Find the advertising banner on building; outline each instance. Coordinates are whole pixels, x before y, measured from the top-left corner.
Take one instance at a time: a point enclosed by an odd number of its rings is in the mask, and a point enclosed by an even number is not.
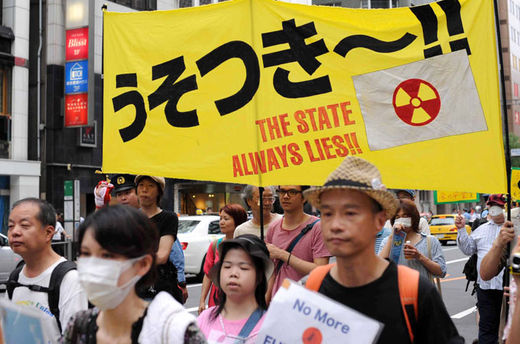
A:
[[[212,5],[168,11],[125,13],[104,12],[104,80],[103,171],[148,174],[179,178],[262,185],[293,184],[322,184],[328,175],[348,154],[363,157],[380,167],[386,187],[495,193],[507,190],[501,127],[493,3],[485,0],[448,0],[417,7],[370,10],[292,4],[273,0],[233,0]]]
[[[464,192],[452,192],[434,191],[434,200],[435,204],[458,203],[466,203],[479,202],[480,198],[478,193]]]
[[[77,60],[88,59],[88,27],[84,27],[82,28],[74,29],[66,31],[66,46],[65,57],[67,61]]]

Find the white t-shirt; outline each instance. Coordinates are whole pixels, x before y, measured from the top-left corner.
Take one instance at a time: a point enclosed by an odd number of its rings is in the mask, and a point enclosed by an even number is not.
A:
[[[260,225],[253,224],[252,219],[248,221],[247,221],[236,227],[234,234],[234,238],[240,235],[248,234],[252,234],[258,236],[256,237],[260,237]],[[282,218],[282,215],[281,215],[277,213],[271,213],[271,221],[267,223],[264,223],[264,238],[267,234],[267,231],[269,227],[269,224],[274,222]]]
[[[80,285],[77,270],[71,270],[63,278],[60,288],[60,297],[58,305],[60,312],[60,322],[62,326],[62,332],[64,331],[68,321],[72,315],[79,311],[88,309],[88,303],[86,295]],[[29,290],[27,287],[18,287],[14,289],[12,300],[15,304],[28,307],[39,310],[50,317],[55,318],[49,309],[48,294],[44,292],[37,292]],[[67,259],[61,257],[59,260],[48,268],[38,276],[33,278],[26,277],[25,272],[25,265],[20,273],[18,280],[19,283],[29,285],[38,285],[48,288],[52,272],[57,265]]]
[[[62,237],[62,233],[64,232],[64,228],[63,227],[59,221],[56,221],[55,232],[52,239],[54,241],[61,241]]]

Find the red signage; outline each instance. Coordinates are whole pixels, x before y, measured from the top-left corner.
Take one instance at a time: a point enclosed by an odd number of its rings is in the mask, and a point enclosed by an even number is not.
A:
[[[88,96],[87,92],[82,94],[65,95],[65,127],[78,126],[84,126],[88,124]]]
[[[88,59],[88,27],[69,30],[66,31],[66,61],[74,60],[83,59]]]

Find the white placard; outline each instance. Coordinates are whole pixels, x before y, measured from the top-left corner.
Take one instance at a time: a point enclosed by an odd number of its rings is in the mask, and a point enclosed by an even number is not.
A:
[[[321,294],[311,291],[286,279],[271,302],[267,314],[257,338],[256,343],[261,344],[303,343],[308,344],[333,343],[342,343],[371,344],[376,342],[383,328],[383,324],[326,297]]]
[[[0,314],[4,339],[5,344],[15,343],[18,344],[52,344],[57,343],[60,336],[55,320],[51,317],[45,316],[40,312],[29,307],[18,305],[3,297],[0,301]]]

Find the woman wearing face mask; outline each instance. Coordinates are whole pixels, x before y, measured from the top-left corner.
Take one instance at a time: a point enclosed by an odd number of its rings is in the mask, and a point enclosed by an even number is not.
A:
[[[198,311],[199,315],[206,307],[206,298],[209,292],[208,306],[211,307],[216,305],[217,288],[212,284],[210,279],[208,276],[210,270],[219,260],[218,248],[223,241],[233,239],[235,228],[246,221],[247,221],[247,214],[244,208],[238,204],[229,204],[220,209],[220,228],[225,237],[214,241],[210,245],[206,254],[204,265],[204,274]]]
[[[437,238],[431,235],[427,235],[419,231],[419,223],[420,215],[413,201],[402,199],[397,213],[391,221],[394,230],[390,235],[382,241],[381,245],[383,248],[379,255],[385,259],[391,257],[392,245],[394,242],[394,235],[400,235],[405,234],[402,247],[397,263],[418,270],[420,274],[427,278],[439,277],[441,278],[446,275],[446,264],[441,245]]]
[[[210,308],[201,313],[198,318],[199,326],[208,339],[208,343],[239,343],[243,344],[254,343],[264,318],[264,314],[267,307],[265,297],[268,281],[275,267],[269,257],[269,253],[264,242],[254,235],[250,234],[245,234],[223,242],[218,249],[221,259],[211,270],[209,275],[213,282],[219,287],[218,294],[219,305]]]
[[[118,205],[104,208],[89,216],[79,227],[80,256],[77,263],[79,278],[89,300],[95,307],[77,314],[71,318],[64,333],[62,343],[84,344],[85,343],[200,343],[205,341],[195,322],[195,317],[190,314],[168,293],[160,292],[150,304],[137,296],[136,289],[148,287],[154,283],[156,272],[154,265],[158,242],[158,232],[144,214],[130,207]]]

